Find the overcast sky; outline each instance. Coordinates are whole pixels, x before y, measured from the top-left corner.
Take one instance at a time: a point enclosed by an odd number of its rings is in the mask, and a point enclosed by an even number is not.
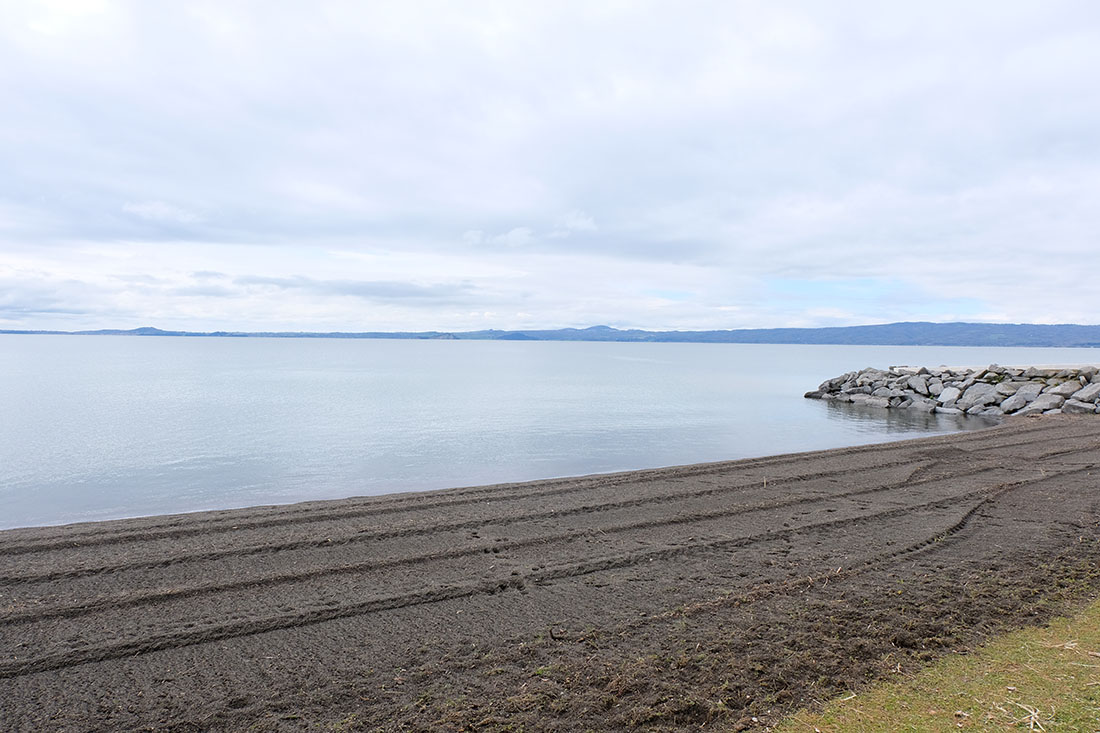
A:
[[[70,329],[151,325],[182,329],[404,330],[587,326],[695,329],[863,324],[898,320],[1100,323],[1100,3],[1082,2],[584,2],[63,1],[0,0],[0,328]]]

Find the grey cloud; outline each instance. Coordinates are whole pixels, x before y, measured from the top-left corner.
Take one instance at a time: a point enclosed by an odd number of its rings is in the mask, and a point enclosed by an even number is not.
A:
[[[26,326],[45,319],[51,322],[57,317],[83,317],[101,308],[102,292],[87,283],[71,279],[56,280],[47,278],[22,276],[18,278],[0,278],[0,323],[7,323],[7,328]]]

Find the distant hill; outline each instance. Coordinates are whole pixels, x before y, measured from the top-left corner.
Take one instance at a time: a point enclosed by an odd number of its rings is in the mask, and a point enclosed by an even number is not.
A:
[[[1100,347],[1100,325],[1072,325],[903,322],[890,324],[843,327],[756,329],[695,331],[673,331],[621,330],[606,326],[544,330],[487,330],[463,332],[239,332],[205,332],[167,331],[151,327],[126,330],[110,329],[70,332],[33,330],[0,330],[0,334],[109,335],[124,336],[271,338],[441,339],[458,340],[658,342],[873,345],[1021,346],[1042,347]]]

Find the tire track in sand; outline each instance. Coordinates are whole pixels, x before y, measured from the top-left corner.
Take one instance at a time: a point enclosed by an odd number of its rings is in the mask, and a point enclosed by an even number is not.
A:
[[[850,517],[732,539],[718,540],[690,545],[653,548],[556,566],[519,576],[509,576],[462,583],[406,594],[368,599],[350,604],[328,604],[318,607],[303,607],[290,612],[268,616],[236,619],[199,628],[175,629],[143,637],[0,662],[0,680],[96,662],[273,631],[286,628],[310,625],[341,618],[484,594],[493,594],[506,590],[609,570],[718,549],[731,549],[766,540],[781,539],[810,531],[822,531],[900,516],[924,509],[938,507],[945,508],[974,499],[980,500],[978,505],[969,509],[960,522],[964,524],[977,508],[1010,489],[1059,477],[1082,473],[1090,469],[1075,469],[1032,479],[986,487],[951,497]],[[925,547],[936,539],[938,532],[920,544]],[[896,556],[896,552],[884,556]]]

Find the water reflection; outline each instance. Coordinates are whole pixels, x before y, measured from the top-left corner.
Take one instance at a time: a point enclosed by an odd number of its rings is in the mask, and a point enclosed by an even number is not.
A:
[[[905,409],[888,409],[852,403],[823,400],[819,402],[828,419],[844,423],[847,428],[868,434],[897,433],[942,434],[961,431],[983,429],[999,424],[1001,419],[995,416],[948,415]]]

